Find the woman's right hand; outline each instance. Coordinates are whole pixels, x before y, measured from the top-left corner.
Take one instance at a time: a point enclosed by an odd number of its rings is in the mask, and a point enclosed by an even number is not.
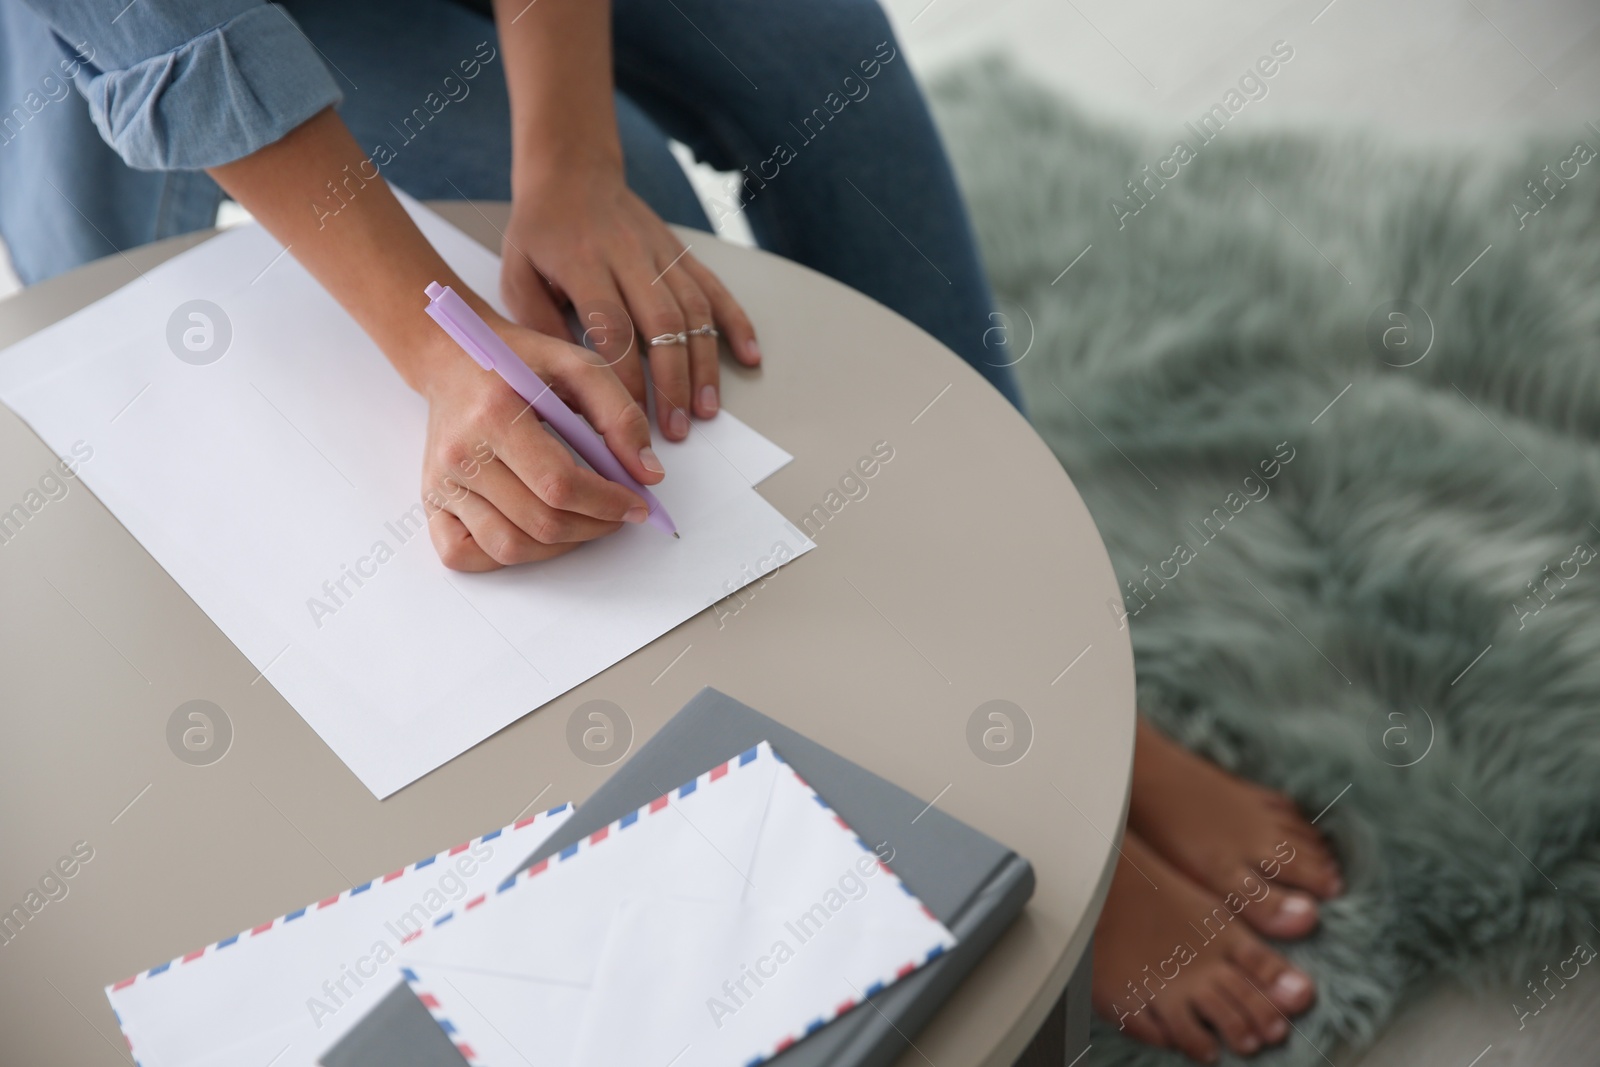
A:
[[[422,370],[419,386],[430,407],[421,484],[432,542],[442,561],[450,569],[476,572],[553,557],[619,529],[624,522],[644,522],[648,507],[638,495],[578,463],[560,440],[543,425],[528,403],[496,374],[482,369],[440,331],[427,331],[422,342],[431,349],[416,362]],[[614,373],[585,349],[515,325],[490,314],[485,317],[507,343],[567,404],[587,419],[632,476],[645,486],[661,482],[664,471],[652,448],[647,417]]]

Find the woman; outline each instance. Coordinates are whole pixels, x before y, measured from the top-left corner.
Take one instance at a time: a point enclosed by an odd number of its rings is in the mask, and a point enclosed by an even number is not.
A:
[[[527,405],[495,376],[483,374],[422,316],[422,289],[436,278],[461,292],[525,360],[587,416],[634,478],[651,485],[663,478],[642,406],[653,389],[661,433],[676,441],[719,410],[717,338],[747,367],[762,361],[756,331],[733,297],[664,224],[712,227],[667,146],[670,135],[714,166],[740,175],[738,199],[717,209],[743,213],[762,246],[835,277],[907,316],[961,355],[1015,403],[1011,371],[984,358],[992,306],[953,178],[919,92],[880,9],[870,0],[809,0],[802,4],[690,0],[440,0],[273,5],[234,0],[0,0],[0,99],[21,102],[0,124],[0,228],[21,277],[30,283],[118,250],[210,225],[224,191],[244,206],[348,309],[430,407],[422,486],[434,545],[446,566],[475,571],[549,558],[645,517],[640,498],[576,465],[551,437],[515,424]],[[1258,938],[1303,936],[1316,925],[1315,899],[1340,892],[1337,870],[1315,830],[1286,803],[1200,760],[1141,725],[1128,837],[1096,939],[1094,1000],[1102,1015],[1135,1037],[1209,1061],[1221,1041],[1243,1055],[1288,1035],[1287,1017],[1311,1004],[1312,984]],[[388,189],[389,180],[420,197],[511,200],[500,289],[514,321],[497,316],[442,263]],[[590,359],[563,325],[570,304],[604,360]],[[646,340],[647,364],[630,353],[633,336]]]

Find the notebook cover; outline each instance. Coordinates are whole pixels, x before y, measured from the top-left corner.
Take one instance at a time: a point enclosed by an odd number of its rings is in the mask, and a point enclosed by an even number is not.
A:
[[[1023,907],[1035,887],[1032,867],[1005,846],[850,761],[715,689],[703,689],[584,803],[564,825],[521,865],[526,868],[721,762],[766,739],[872,848],[886,842],[893,850],[893,870],[959,940],[957,947],[770,1061],[775,1067],[880,1067],[892,1063]],[[321,1060],[324,1067],[463,1067],[463,1058],[406,986],[400,985]]]

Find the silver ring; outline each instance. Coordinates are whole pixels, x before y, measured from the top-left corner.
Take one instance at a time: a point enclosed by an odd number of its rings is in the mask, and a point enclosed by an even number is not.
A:
[[[687,343],[687,335],[684,331],[676,333],[666,333],[650,338],[647,344],[651,347],[657,347],[675,345],[683,345]]]
[[[715,338],[720,336],[719,331],[711,324],[708,323],[697,328],[686,331],[688,337],[708,337]]]

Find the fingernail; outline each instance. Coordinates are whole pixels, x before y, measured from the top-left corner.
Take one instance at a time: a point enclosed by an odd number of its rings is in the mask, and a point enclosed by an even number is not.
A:
[[[634,506],[627,511],[624,517],[624,521],[630,523],[637,524],[645,522],[648,516],[648,509],[642,506]]]
[[[758,362],[763,358],[759,344],[756,339],[752,338],[746,342],[745,347],[748,356],[752,362]]]
[[[1273,985],[1273,992],[1285,1000],[1295,1000],[1309,992],[1312,986],[1311,980],[1306,975],[1294,970],[1287,970],[1278,976]]]
[[[1332,879],[1330,885],[1331,894],[1335,896],[1343,895],[1345,888],[1345,883],[1341,877],[1335,875]]]
[[[1280,906],[1280,911],[1283,915],[1297,918],[1314,913],[1315,905],[1305,896],[1295,893],[1286,894]]]
[[[689,428],[688,419],[681,410],[674,408],[668,416],[668,427],[669,436],[676,438],[681,438],[687,435]]]
[[[640,450],[639,457],[641,464],[648,470],[654,473],[664,473],[664,467],[651,446],[646,446]]]
[[[1244,1055],[1251,1055],[1258,1051],[1260,1047],[1259,1041],[1252,1036],[1247,1036],[1240,1041],[1240,1047]]]
[[[702,410],[709,414],[714,414],[718,409],[718,392],[715,386],[705,384],[700,391],[700,402]]]
[[[1268,1025],[1268,1033],[1271,1040],[1276,1041],[1282,1040],[1286,1035],[1288,1031],[1288,1025],[1283,1019],[1273,1019]]]

